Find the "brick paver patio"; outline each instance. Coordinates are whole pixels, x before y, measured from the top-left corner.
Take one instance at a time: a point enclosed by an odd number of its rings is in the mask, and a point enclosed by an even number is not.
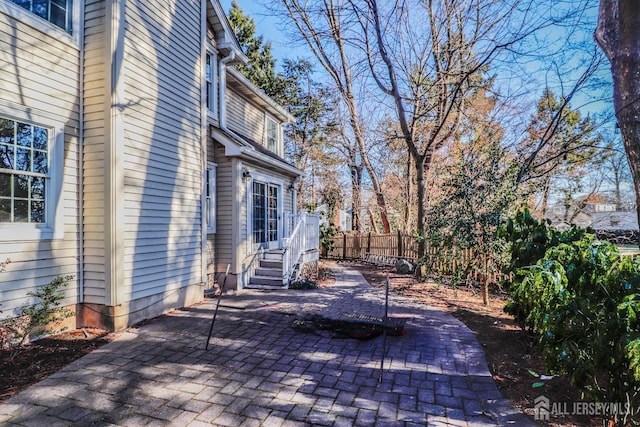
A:
[[[316,290],[248,291],[222,298],[208,351],[205,344],[216,301],[212,300],[173,313],[121,334],[119,339],[80,359],[59,372],[0,404],[0,424],[27,426],[322,426],[453,426],[534,425],[499,393],[489,372],[483,352],[472,332],[450,315],[397,296],[391,296],[389,315],[406,319],[404,336],[388,337],[383,375],[380,382],[380,366],[383,349],[383,336],[367,341],[331,337],[328,332],[316,330],[301,331],[294,328],[294,320],[313,314],[336,319],[344,313],[357,313],[382,317],[384,313],[384,293],[369,286],[359,273],[339,265],[335,286]]]

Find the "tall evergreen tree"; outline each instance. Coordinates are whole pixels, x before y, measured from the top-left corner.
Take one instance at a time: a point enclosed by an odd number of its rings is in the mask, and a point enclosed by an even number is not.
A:
[[[582,188],[576,180],[582,176],[584,167],[597,161],[601,153],[601,137],[595,131],[595,125],[591,117],[582,117],[579,111],[571,108],[567,99],[555,96],[547,87],[538,102],[536,114],[532,118],[525,138],[518,147],[518,161],[520,168],[516,182],[533,194],[538,193],[540,201],[540,215],[544,217],[547,212],[552,183],[563,177],[568,185],[565,190]]]
[[[270,41],[265,42],[262,35],[257,35],[254,19],[243,13],[236,0],[234,0],[229,11],[229,21],[236,36],[243,50],[243,53],[248,57],[249,61],[246,65],[238,65],[237,68],[254,84],[265,92],[265,94],[282,104],[285,102],[284,96],[285,84],[284,78],[275,71],[276,61],[271,52],[272,46]]]

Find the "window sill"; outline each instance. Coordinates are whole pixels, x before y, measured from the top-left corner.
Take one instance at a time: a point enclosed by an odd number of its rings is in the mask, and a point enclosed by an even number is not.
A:
[[[33,28],[74,48],[79,48],[80,44],[78,38],[59,27],[46,20],[19,6],[10,2],[0,1],[0,11]]]
[[[63,239],[65,233],[52,229],[51,227],[44,224],[30,224],[4,223],[0,225],[0,241],[5,242],[33,241],[48,240],[56,240]]]

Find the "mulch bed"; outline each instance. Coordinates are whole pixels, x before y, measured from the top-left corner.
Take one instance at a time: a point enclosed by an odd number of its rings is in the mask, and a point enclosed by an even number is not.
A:
[[[105,331],[96,329],[80,329],[64,332],[37,340],[18,348],[0,350],[0,400],[5,400],[31,385],[42,380],[61,369],[61,368],[113,340],[114,336]]]

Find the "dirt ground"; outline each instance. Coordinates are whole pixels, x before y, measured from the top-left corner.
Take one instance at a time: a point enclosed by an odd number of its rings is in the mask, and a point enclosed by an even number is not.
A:
[[[563,377],[541,380],[540,375],[546,374],[541,355],[535,347],[532,336],[521,330],[502,309],[506,300],[504,295],[493,293],[489,306],[483,306],[479,290],[468,287],[453,287],[431,281],[418,284],[412,276],[395,274],[391,268],[359,263],[348,263],[349,267],[360,271],[372,286],[383,287],[388,276],[391,292],[411,298],[450,313],[467,325],[476,335],[483,348],[494,379],[502,394],[533,420],[534,400],[543,394],[552,402],[581,402],[580,393]],[[0,350],[0,402],[55,372],[73,361],[113,340],[116,335],[95,329],[78,329],[38,340],[14,351]],[[553,418],[547,423],[538,422],[540,425],[557,427],[582,426],[594,427],[603,425],[603,419],[584,416],[561,415]],[[319,276],[319,286],[330,286],[335,282],[332,273],[335,263],[331,261],[321,261]]]
[[[0,401],[5,400],[31,385],[42,380],[73,361],[113,340],[115,335],[102,330],[87,328],[63,332],[49,337],[43,338],[13,350],[0,350]]]

